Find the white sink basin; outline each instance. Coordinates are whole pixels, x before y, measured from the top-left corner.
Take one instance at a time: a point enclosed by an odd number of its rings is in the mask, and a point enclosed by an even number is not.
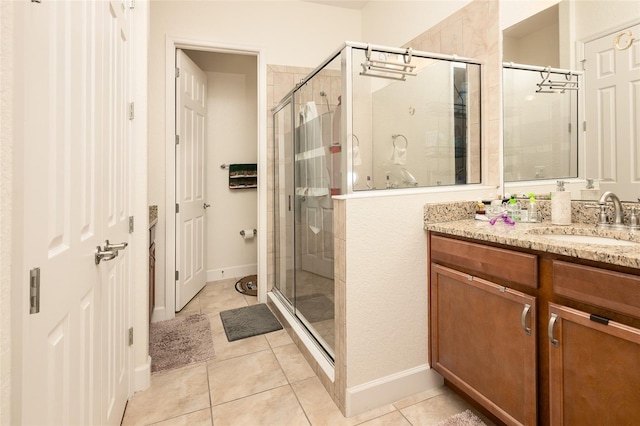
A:
[[[591,244],[614,246],[640,246],[640,243],[631,241],[622,240],[606,237],[596,236],[578,235],[556,234],[538,234],[543,237],[554,240],[574,243]]]

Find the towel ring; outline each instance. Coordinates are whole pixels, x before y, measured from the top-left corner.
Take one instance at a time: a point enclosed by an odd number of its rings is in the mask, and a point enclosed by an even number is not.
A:
[[[408,147],[408,142],[407,138],[404,135],[400,134],[394,134],[396,135],[392,135],[392,141],[394,148],[405,149]],[[396,139],[399,137],[401,137],[405,140],[405,144],[404,147],[400,146],[399,147],[396,143]]]

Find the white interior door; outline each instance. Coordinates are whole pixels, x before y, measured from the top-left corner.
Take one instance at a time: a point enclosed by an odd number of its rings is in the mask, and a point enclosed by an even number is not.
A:
[[[104,87],[106,91],[106,107],[103,111],[104,126],[102,155],[100,159],[104,168],[103,189],[104,203],[102,209],[105,237],[111,244],[123,246],[118,257],[101,265],[102,275],[102,296],[101,300],[102,314],[102,383],[101,424],[106,425],[120,425],[129,393],[130,354],[128,332],[131,321],[131,310],[129,302],[132,298],[130,257],[125,246],[129,243],[129,218],[131,214],[131,155],[129,110],[130,94],[130,8],[125,0],[110,0],[104,7],[108,10],[104,17],[106,50],[105,61],[102,69],[105,76]]]
[[[587,164],[587,176],[601,179],[600,186],[603,191],[612,190],[623,200],[635,201],[640,195],[640,127],[637,122],[640,115],[640,39],[640,24],[585,43],[585,72],[587,133],[586,131],[588,157]]]
[[[127,8],[120,2],[51,1],[42,3],[24,2],[18,6],[23,25],[18,30],[23,41],[24,87],[15,88],[24,103],[22,118],[24,137],[24,202],[23,254],[25,282],[31,270],[40,272],[40,312],[29,313],[29,285],[24,285],[22,384],[22,424],[115,424],[120,422],[128,395],[129,369],[126,339],[129,322],[129,267],[125,250],[114,261],[95,263],[95,249],[109,239],[113,242],[128,242],[128,234],[119,229],[121,218],[128,215],[129,164],[126,113],[126,95],[128,87]]]
[[[178,137],[176,148],[176,200],[177,204],[176,221],[176,242],[177,246],[176,261],[176,312],[181,310],[206,284],[206,272],[205,263],[207,246],[205,240],[207,223],[206,219],[205,154],[206,109],[207,81],[206,75],[182,50],[176,49],[176,62],[179,73],[176,86],[176,133]]]

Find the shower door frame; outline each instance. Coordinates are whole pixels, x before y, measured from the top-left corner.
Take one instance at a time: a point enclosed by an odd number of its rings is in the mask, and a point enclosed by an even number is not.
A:
[[[296,302],[298,296],[297,291],[296,275],[303,262],[298,252],[301,241],[298,230],[302,224],[296,224],[296,216],[301,214],[296,187],[296,147],[298,140],[296,133],[296,115],[295,111],[296,97],[302,87],[334,60],[339,57],[341,62],[342,99],[345,106],[345,99],[351,99],[351,84],[347,76],[347,68],[350,64],[350,47],[347,43],[338,49],[296,85],[272,110],[271,119],[290,104],[291,112],[292,157],[288,176],[293,180],[293,188],[290,194],[285,195],[289,198],[288,204],[291,211],[291,220],[293,220],[293,247],[291,248],[293,257],[293,267],[282,266],[283,259],[279,258],[278,253],[282,251],[279,245],[282,238],[280,234],[280,218],[277,209],[280,196],[275,179],[279,178],[280,168],[278,153],[278,143],[275,122],[273,126],[274,155],[274,233],[274,257],[273,261],[274,271],[274,293],[315,343],[328,360],[333,364],[335,359],[335,343],[329,347],[320,334],[298,309]],[[342,143],[341,170],[351,166],[351,145],[344,143],[345,128],[350,128],[351,124],[347,122],[347,109],[341,109],[341,119],[340,139]],[[289,280],[287,275],[281,276],[282,268],[286,269],[285,274],[293,273],[293,294],[290,299],[280,288],[280,284],[285,283],[285,293],[291,293],[287,287]],[[340,187],[345,188],[347,193],[352,191],[351,183],[347,181],[343,172]],[[285,236],[285,241],[289,241],[289,236]],[[328,196],[330,200],[332,196],[330,192]],[[333,244],[333,235],[331,239]]]

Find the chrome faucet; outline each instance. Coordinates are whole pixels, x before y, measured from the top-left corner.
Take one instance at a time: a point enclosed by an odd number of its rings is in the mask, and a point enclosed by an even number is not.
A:
[[[610,191],[606,191],[608,192],[603,193],[598,202],[599,206],[601,206],[601,211],[604,211],[604,207],[609,199],[613,202],[614,212],[614,218],[612,225],[606,222],[600,221],[597,226],[600,227],[623,228],[625,227],[623,220],[623,208],[620,200],[617,195]]]

